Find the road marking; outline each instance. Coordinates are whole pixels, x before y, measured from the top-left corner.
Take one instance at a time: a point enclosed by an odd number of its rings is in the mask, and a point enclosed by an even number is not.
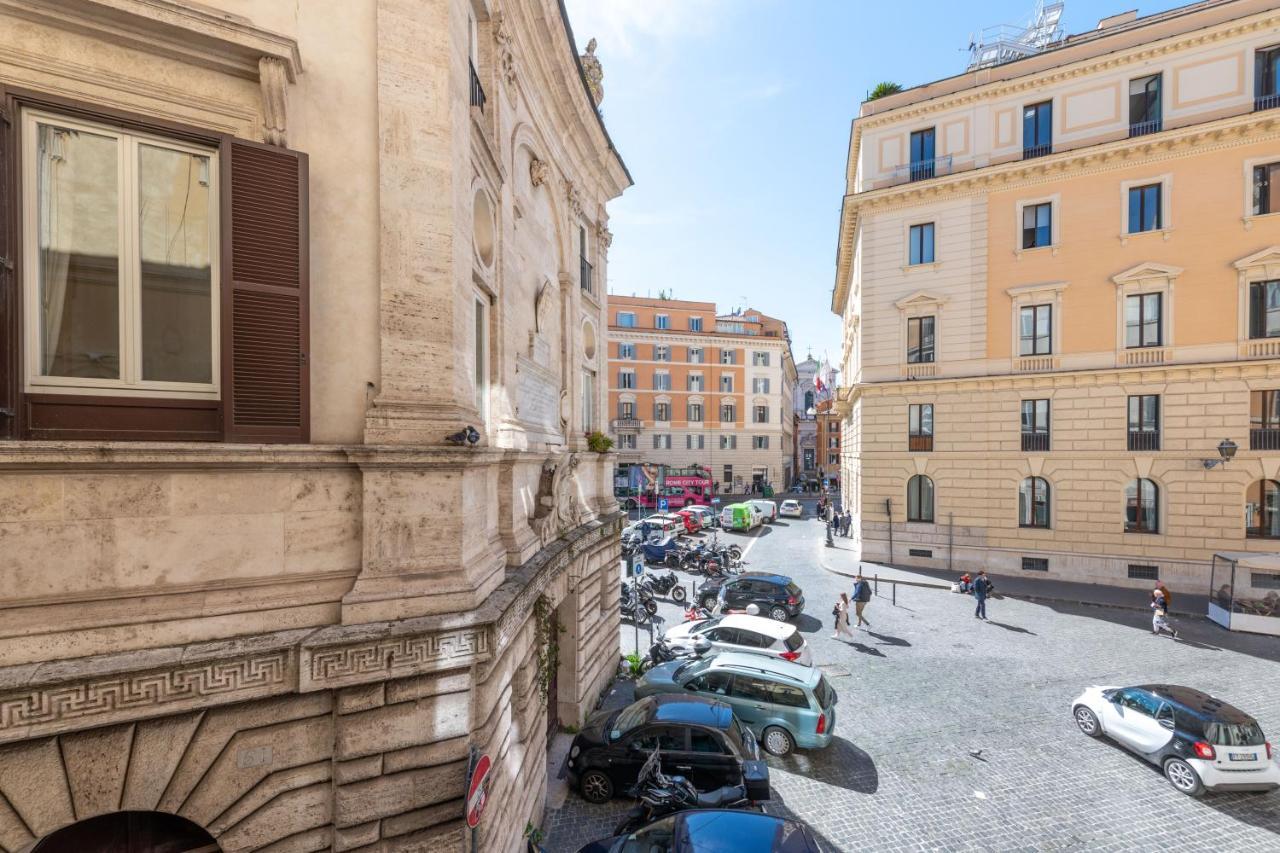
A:
[[[747,534],[752,539],[742,551],[741,561],[745,562],[747,555],[756,542],[760,539],[760,534],[764,529],[764,525],[762,525],[756,529],[754,534]]]

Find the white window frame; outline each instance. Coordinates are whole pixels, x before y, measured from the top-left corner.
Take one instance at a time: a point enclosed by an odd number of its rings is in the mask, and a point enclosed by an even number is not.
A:
[[[1251,158],[1244,161],[1243,166],[1243,195],[1242,220],[1246,230],[1251,230],[1255,221],[1268,219],[1272,217],[1280,216],[1280,211],[1276,211],[1266,214],[1253,214],[1253,172],[1255,167],[1275,163],[1280,163],[1280,151],[1275,154]]]
[[[624,433],[617,436],[619,440],[618,444],[620,449],[625,450],[636,450],[636,433]]]
[[[654,346],[654,362],[671,362],[671,346],[658,344]]]
[[[487,425],[490,410],[489,399],[491,386],[489,368],[489,347],[490,343],[489,316],[490,304],[488,296],[478,291],[473,291],[473,328],[479,330],[479,339],[474,341],[477,362],[474,366],[473,378],[477,409],[480,420]]]
[[[769,367],[769,353],[766,351],[753,351],[752,356],[753,362],[753,366],[762,367]]]
[[[729,394],[734,393],[733,382],[733,374],[727,373],[720,376],[719,392],[723,394]]]
[[[1172,209],[1172,192],[1173,176],[1171,172],[1159,175],[1149,176],[1143,178],[1124,181],[1120,182],[1120,240],[1122,245],[1126,245],[1130,239],[1140,239],[1155,234],[1161,234],[1164,240],[1169,240],[1174,228]],[[1152,184],[1161,184],[1161,227],[1150,231],[1129,233],[1128,211],[1129,205],[1129,189],[1145,186]]]
[[[1177,277],[1183,272],[1183,268],[1153,263],[1144,263],[1114,276],[1112,280],[1116,287],[1117,302],[1116,325],[1116,365],[1161,363],[1171,359],[1175,341],[1175,312],[1174,285]],[[1126,347],[1126,309],[1128,297],[1161,292],[1161,321],[1162,343],[1159,347],[1142,347],[1130,349]]]
[[[934,269],[940,265],[938,246],[938,221],[934,220],[910,221],[904,221],[902,227],[903,250],[902,263],[902,269],[906,272]],[[911,243],[911,228],[924,225],[933,225],[932,238],[933,261],[912,264],[910,259]]]
[[[658,391],[671,391],[671,377],[670,373],[664,370],[660,370],[654,372],[654,386],[653,390]]]
[[[1014,253],[1019,258],[1025,253],[1046,251],[1052,256],[1057,257],[1061,242],[1060,227],[1061,194],[1057,193],[1047,196],[1018,200],[1015,205],[1015,215],[1014,226],[1015,230]],[[1029,248],[1022,248],[1023,224],[1023,212],[1025,208],[1040,205],[1047,203],[1051,205],[1051,243],[1047,246],[1040,246]]]
[[[753,438],[753,450],[769,450],[769,437],[766,435],[755,435]]]
[[[1250,339],[1249,334],[1249,290],[1252,283],[1280,279],[1280,242],[1236,261],[1232,265],[1237,270],[1238,284],[1238,352],[1241,357],[1275,356],[1274,347],[1279,338]]]
[[[688,319],[688,331],[695,332],[703,332],[703,318],[699,316],[690,316]]]
[[[619,342],[619,346],[618,359],[636,360],[636,344],[627,342]]]
[[[670,326],[670,319],[668,314],[655,314],[655,324],[654,328],[658,330],[669,330]]]
[[[636,390],[636,371],[632,369],[630,370],[618,370],[618,388],[621,390]],[[624,375],[630,377],[629,382],[623,380]]]
[[[701,347],[688,347],[687,349],[688,363],[702,364],[705,363],[704,349]]]
[[[23,284],[24,292],[23,340],[26,368],[23,387],[29,392],[53,392],[72,395],[109,395],[127,397],[162,397],[172,399],[220,399],[220,279],[221,235],[220,170],[217,150],[143,132],[129,131],[40,110],[24,109],[21,114],[22,188],[21,212],[23,232],[22,256],[29,260],[24,266]],[[48,376],[39,373],[41,319],[39,289],[37,187],[37,124],[42,122],[116,140],[117,167],[119,359],[120,379]],[[209,159],[210,218],[210,383],[142,380],[142,315],[139,232],[134,218],[138,189],[138,150],[140,143],[204,157]]]
[[[1047,359],[1051,360],[1051,367],[1059,366],[1062,347],[1062,292],[1069,284],[1065,281],[1053,281],[1012,287],[1005,290],[1011,301],[1011,323],[1010,356],[1012,364],[1018,369],[1044,368],[1042,362]],[[1051,334],[1052,352],[1047,355],[1021,355],[1020,350],[1020,317],[1022,308],[1046,304],[1051,305]]]
[[[582,368],[582,425],[584,433],[589,433],[595,430],[595,398],[596,376],[594,371]]]
[[[753,377],[753,394],[769,394],[769,377]]]
[[[721,348],[720,353],[720,364],[728,366],[736,365],[736,350],[732,348]],[[728,356],[728,360],[726,360],[726,356]]]
[[[701,372],[692,372],[687,375],[687,391],[692,392],[705,392],[703,380],[703,376]]]
[[[621,328],[636,328],[637,319],[634,311],[617,311],[615,314],[616,325]],[[624,323],[622,320],[623,317],[630,317],[630,323]]]

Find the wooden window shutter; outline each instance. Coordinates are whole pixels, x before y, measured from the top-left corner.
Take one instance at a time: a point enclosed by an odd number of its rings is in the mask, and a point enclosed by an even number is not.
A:
[[[7,100],[5,92],[0,88],[0,439],[16,438],[19,407],[19,356],[21,339],[17,298],[16,253],[16,228],[19,205],[18,190],[19,185],[13,172],[16,167],[16,133],[17,123],[12,101]]]
[[[222,170],[223,284],[221,295],[221,370],[224,436],[226,441],[300,443],[309,441],[308,280],[307,156],[301,152],[228,138],[221,147]]]

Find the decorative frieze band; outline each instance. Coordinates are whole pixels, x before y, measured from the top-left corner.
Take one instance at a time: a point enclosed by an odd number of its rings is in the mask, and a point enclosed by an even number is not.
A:
[[[489,652],[489,640],[486,625],[446,632],[411,635],[329,647],[303,648],[300,687],[303,692],[335,688],[440,670],[460,668],[487,659]]]

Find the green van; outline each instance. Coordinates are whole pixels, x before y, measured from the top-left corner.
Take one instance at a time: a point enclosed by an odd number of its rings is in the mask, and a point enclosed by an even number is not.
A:
[[[725,506],[721,512],[721,527],[727,530],[749,530],[762,523],[763,516],[760,510],[747,503],[738,503]]]

